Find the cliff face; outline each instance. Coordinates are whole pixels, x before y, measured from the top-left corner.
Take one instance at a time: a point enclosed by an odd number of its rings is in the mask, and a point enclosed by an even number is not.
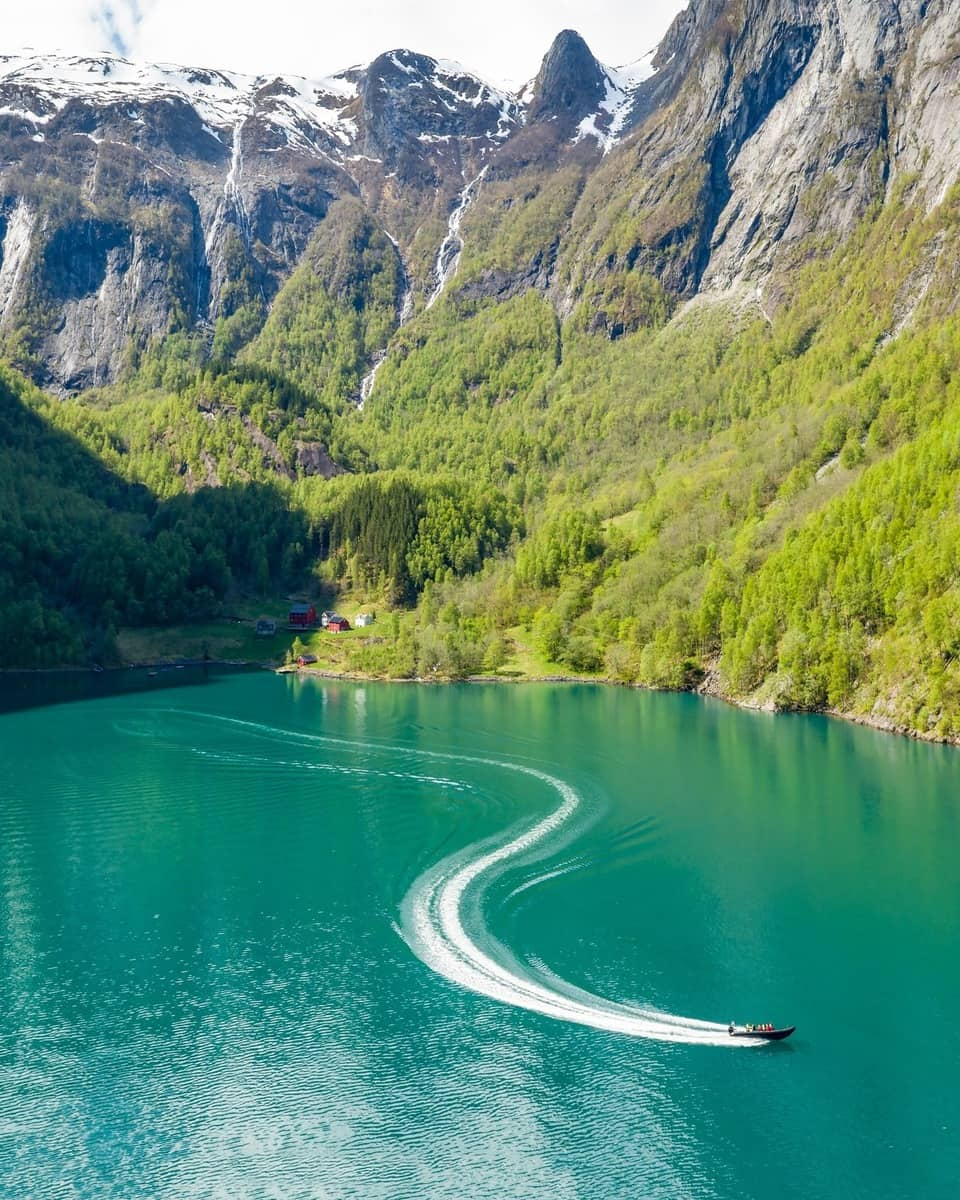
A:
[[[676,296],[723,292],[745,284],[765,290],[771,304],[789,284],[790,271],[810,248],[843,238],[874,202],[886,202],[898,186],[909,188],[928,207],[939,202],[956,177],[958,126],[958,48],[955,31],[960,9],[955,1],[789,0],[701,0],[679,16],[658,51],[656,75],[641,87],[636,108],[639,129],[629,143],[597,169],[577,216],[572,301],[586,277],[640,269],[654,275]],[[610,225],[617,225],[618,254],[601,255]]]
[[[874,202],[886,202],[898,186],[910,187],[928,208],[938,202],[956,176],[958,60],[950,45],[958,14],[957,4],[882,1],[842,0],[838,4],[818,5],[806,15],[810,46],[802,72],[729,162],[729,197],[714,226],[702,286],[721,290],[742,277],[762,283],[768,274],[779,275],[778,287],[787,286],[780,264],[789,269],[795,247],[806,240],[842,237]],[[782,20],[770,33],[782,40],[790,29]]]
[[[639,273],[676,299],[748,289],[775,306],[803,256],[846,235],[869,208],[904,189],[932,208],[956,179],[960,137],[958,0],[692,0],[651,58],[619,71],[601,65],[574,31],[560,33],[532,84],[513,97],[452,64],[400,49],[332,79],[254,78],[218,72],[135,66],[118,59],[0,58],[0,336],[7,352],[50,388],[74,390],[116,378],[131,348],[176,329],[202,328],[251,305],[266,313],[335,200],[358,199],[398,248],[414,305],[454,278],[451,253],[469,242],[472,217],[498,230],[488,271],[463,282],[474,299],[504,297],[533,286],[551,294],[561,317],[592,296],[599,330],[630,328],[612,314],[630,277]],[[527,228],[531,203],[551,212],[532,234]],[[514,265],[499,247],[524,242]]]

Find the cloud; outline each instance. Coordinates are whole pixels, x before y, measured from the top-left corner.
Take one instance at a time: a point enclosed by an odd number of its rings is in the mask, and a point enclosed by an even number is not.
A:
[[[10,53],[27,48],[43,51],[60,50],[65,52],[82,53],[103,49],[102,35],[96,27],[92,6],[67,3],[63,0],[30,0],[26,3],[9,4],[3,15],[2,32],[4,53]]]
[[[104,0],[92,13],[93,24],[107,40],[107,46],[122,55],[128,56],[134,51],[140,26],[144,15],[144,7],[139,0]],[[147,8],[155,7],[155,3],[150,0],[143,0]]]
[[[486,0],[480,5],[454,5],[448,0],[350,0],[259,0],[86,0],[32,0],[4,19],[4,43],[10,50],[28,42],[40,49],[58,48],[79,52],[121,48],[131,58],[237,69],[254,74],[297,73],[314,77],[326,75],[400,45],[461,62],[484,77],[520,83],[534,75],[553,37],[564,27],[579,29],[601,61],[613,64],[634,60],[657,44],[673,15],[684,6],[684,0],[592,0]]]

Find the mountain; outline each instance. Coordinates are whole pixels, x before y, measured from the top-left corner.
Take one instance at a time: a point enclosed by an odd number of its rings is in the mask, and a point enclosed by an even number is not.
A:
[[[335,200],[358,197],[411,259],[411,283],[428,296],[437,285],[433,271],[447,219],[470,181],[520,129],[561,119],[563,134],[609,146],[626,125],[624,105],[635,84],[634,74],[604,71],[575,34],[561,34],[526,97],[509,96],[457,65],[400,49],[330,79],[248,77],[222,71],[136,65],[114,56],[92,58],[0,57],[0,327],[13,353],[40,382],[68,392],[110,381],[123,371],[129,344],[230,317],[244,304],[259,299],[265,311]],[[578,76],[591,72],[589,88]]]
[[[533,272],[564,315],[586,288],[602,297],[598,323],[619,331],[604,302],[631,274],[649,274],[674,298],[760,286],[774,305],[804,248],[850,231],[870,205],[907,186],[933,205],[953,181],[959,134],[952,118],[958,67],[952,51],[954,4],[804,0],[697,1],[678,17],[656,54],[627,69],[604,68],[572,30],[559,34],[533,82],[513,97],[456,65],[400,49],[327,80],[246,77],[221,71],[139,66],[112,58],[7,57],[0,59],[0,326],[15,357],[43,384],[69,391],[114,379],[123,371],[128,344],[229,317],[241,306],[258,301],[264,313],[334,201],[357,197],[397,245],[414,292],[426,299],[438,285],[437,262],[449,219],[482,169],[501,185],[498,202],[522,205],[534,173],[539,190],[570,159],[578,163],[577,196],[535,254],[554,256],[551,269]],[[530,263],[519,280],[496,279],[494,291],[524,286]]]
[[[21,407],[88,451],[112,476],[96,480],[95,505],[119,505],[117,576],[129,580],[130,602],[72,585],[43,600],[57,571],[39,572],[33,608],[101,628],[147,619],[143,580],[158,580],[120,535],[134,522],[192,600],[160,611],[213,612],[233,590],[291,587],[306,568],[327,585],[417,607],[416,630],[356,661],[367,671],[462,674],[509,659],[659,686],[697,686],[779,707],[832,707],[928,735],[960,737],[957,457],[960,345],[955,289],[960,257],[958,0],[692,0],[655,51],[620,69],[600,64],[577,32],[560,32],[534,78],[513,96],[455,64],[399,48],[327,80],[265,78],[98,59],[0,59],[0,340],[21,430]],[[267,487],[302,525],[285,557],[273,533],[264,558],[247,541],[220,559],[210,548],[251,488]],[[7,591],[27,589],[31,533],[56,489],[53,483],[0,530],[19,557]],[[241,497],[211,515],[203,497],[212,490]]]

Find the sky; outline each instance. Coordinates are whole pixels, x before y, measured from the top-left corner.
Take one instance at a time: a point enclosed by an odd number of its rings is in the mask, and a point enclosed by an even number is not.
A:
[[[578,30],[601,62],[613,66],[634,61],[653,48],[687,0],[481,0],[468,5],[450,0],[199,0],[31,0],[14,4],[7,1],[0,26],[0,53],[12,53],[27,47],[44,52],[94,53],[109,49],[136,60],[214,67],[258,75],[285,73],[317,78],[369,60],[385,50],[402,47],[458,61],[485,79],[519,85],[534,75],[553,37],[564,27]]]

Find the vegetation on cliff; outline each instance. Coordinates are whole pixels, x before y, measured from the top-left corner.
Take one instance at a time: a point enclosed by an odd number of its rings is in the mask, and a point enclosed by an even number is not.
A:
[[[333,203],[300,264],[270,306],[241,268],[217,325],[131,345],[123,381],[58,401],[6,367],[1,375],[0,665],[109,660],[118,628],[208,619],[237,597],[351,589],[406,615],[373,639],[353,639],[345,651],[349,666],[385,674],[458,676],[502,669],[522,651],[545,668],[661,687],[709,686],[783,707],[843,708],[946,737],[960,734],[957,487],[960,479],[960,321],[953,310],[960,206],[954,190],[929,214],[904,182],[886,206],[874,205],[847,239],[808,244],[765,312],[753,294],[678,304],[643,266],[619,261],[620,209],[611,209],[608,242],[618,270],[551,275],[549,265],[583,191],[583,169],[573,160],[548,181],[531,169],[522,202],[497,178],[464,215],[461,269],[436,303],[400,325],[407,280],[397,249],[356,200]],[[385,353],[371,396],[358,408],[359,381]]]

